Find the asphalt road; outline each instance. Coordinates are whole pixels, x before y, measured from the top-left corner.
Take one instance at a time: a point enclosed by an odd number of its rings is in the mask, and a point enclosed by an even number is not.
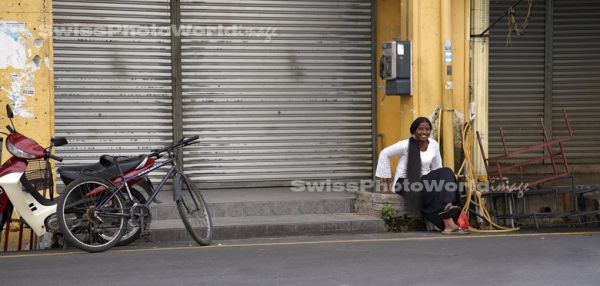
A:
[[[90,254],[77,251],[47,251],[0,255],[0,285],[220,285],[462,285],[600,285],[600,232],[568,234],[531,234],[448,236],[425,234],[390,234],[366,236],[288,238],[284,239],[222,242],[222,246],[192,247],[185,245],[154,246],[141,244],[134,248],[116,249],[100,254]]]

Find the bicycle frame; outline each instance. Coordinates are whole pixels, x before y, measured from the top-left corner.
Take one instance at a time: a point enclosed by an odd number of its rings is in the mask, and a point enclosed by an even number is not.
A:
[[[136,160],[128,161],[127,167],[136,165],[141,167],[134,173],[124,174],[117,157],[113,157],[114,162],[118,177],[109,182],[102,177],[96,176],[81,177],[69,185],[60,199],[57,208],[58,224],[66,239],[82,250],[90,252],[99,252],[107,250],[123,240],[124,231],[132,234],[125,239],[131,241],[144,234],[148,234],[152,218],[149,212],[149,206],[163,189],[168,179],[173,179],[173,196],[183,223],[187,231],[199,245],[208,245],[212,240],[212,222],[206,204],[199,191],[188,176],[184,174],[183,169],[178,161],[183,154],[179,148],[191,145],[200,137],[196,135],[188,138],[183,138],[178,142],[170,146],[153,150],[148,154],[139,156]],[[155,190],[151,191],[145,202],[135,196],[133,190],[129,188],[130,182],[145,179],[148,174],[170,164],[171,166]],[[186,186],[186,190],[181,190],[182,185]],[[130,230],[141,231],[135,234]],[[157,162],[162,158],[163,162]]]
[[[179,175],[184,175],[177,164],[177,156],[171,152],[167,152],[168,156],[167,160],[161,163],[155,163],[155,165],[148,169],[134,176],[126,178],[121,174],[121,181],[118,186],[108,189],[111,193],[108,197],[101,201],[98,205],[103,206],[124,188],[126,189],[130,200],[133,198],[128,186],[128,182],[138,179],[145,176],[149,173],[171,163],[171,167],[167,173],[162,179],[158,186],[143,205],[148,208],[152,202],[164,186],[169,178]],[[180,198],[180,192],[179,188],[174,188],[173,193],[174,202]],[[109,214],[109,216],[122,216],[126,218],[130,218],[130,214]],[[92,190],[90,194],[106,191],[102,189]],[[174,184],[176,184],[177,180],[174,180]]]

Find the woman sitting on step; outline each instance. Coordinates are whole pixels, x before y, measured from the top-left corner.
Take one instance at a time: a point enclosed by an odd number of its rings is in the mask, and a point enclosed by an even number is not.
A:
[[[410,126],[411,137],[386,148],[380,153],[376,173],[377,177],[386,179],[388,186],[394,186],[394,192],[404,197],[419,206],[424,218],[438,227],[445,234],[464,234],[468,232],[456,224],[461,211],[460,204],[458,200],[458,186],[454,179],[454,174],[451,169],[442,167],[439,145],[435,140],[429,138],[432,128],[431,122],[426,117],[419,117]],[[400,158],[393,181],[390,167],[390,159],[394,155]]]

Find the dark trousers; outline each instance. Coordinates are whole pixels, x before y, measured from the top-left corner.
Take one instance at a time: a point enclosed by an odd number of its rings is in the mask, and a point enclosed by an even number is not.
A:
[[[402,188],[408,184],[403,184],[405,179],[401,179],[397,182],[395,191],[413,203],[419,205],[423,218],[429,221],[442,230],[444,229],[444,225],[438,214],[449,204],[460,206],[458,185],[455,180],[453,171],[448,168],[439,168],[421,177],[419,182],[415,182],[414,184],[408,185],[409,189]],[[454,221],[458,221],[458,216],[455,216]]]

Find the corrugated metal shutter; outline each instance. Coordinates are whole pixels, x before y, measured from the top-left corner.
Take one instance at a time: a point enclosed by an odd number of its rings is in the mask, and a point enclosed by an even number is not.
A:
[[[371,112],[372,90],[371,1],[354,0],[336,1],[316,1],[212,0],[202,1],[182,0],[182,25],[196,27],[196,35],[184,35],[182,39],[184,116],[184,136],[200,134],[202,143],[187,149],[186,168],[198,182],[216,187],[261,186],[289,185],[292,179],[314,179],[353,180],[371,177],[372,170],[372,125]],[[269,40],[261,31],[274,31]]]
[[[171,97],[171,61],[169,0],[53,0],[54,35],[56,135],[68,137],[69,145],[57,149],[58,154],[65,157],[65,164],[91,163],[98,160],[100,154],[138,155],[150,149],[169,144],[172,140]]]
[[[503,153],[499,131],[499,127],[504,127],[505,137],[509,150],[536,144],[543,143],[543,136],[540,126],[540,118],[544,111],[544,71],[545,43],[545,0],[535,0],[527,28],[522,35],[511,35],[512,46],[507,46],[507,31],[506,18],[492,28],[490,32],[489,71],[489,153],[494,154]],[[504,14],[506,10],[516,2],[512,0],[490,0],[490,21],[493,21]],[[523,19],[527,12],[528,1],[524,1],[515,8],[519,24],[523,23]],[[537,154],[529,153],[524,157],[539,156],[543,154],[541,150]]]
[[[586,0],[554,0],[553,67],[552,81],[553,87],[553,133],[555,137],[566,136],[566,130],[561,113],[561,109],[566,109],[575,133],[575,138],[567,144],[567,153],[570,163],[600,163],[600,105],[600,1]]]

